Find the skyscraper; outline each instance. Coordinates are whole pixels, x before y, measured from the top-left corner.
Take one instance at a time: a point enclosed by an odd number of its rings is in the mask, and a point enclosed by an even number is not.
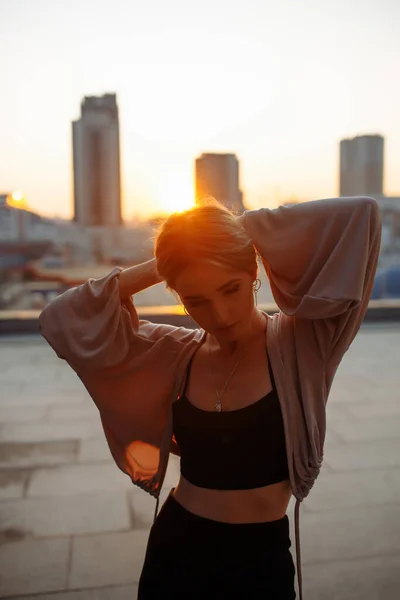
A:
[[[85,97],[81,104],[81,118],[72,123],[73,137],[74,205],[74,220],[83,226],[118,226],[122,223],[121,208],[120,177],[119,125],[118,108],[115,94],[106,94],[101,97]]]
[[[383,195],[384,157],[384,138],[379,135],[364,135],[349,139],[343,139],[340,143],[340,196],[371,195]]]
[[[195,183],[196,203],[200,203],[207,196],[211,196],[215,198],[230,209],[240,213],[244,210],[242,193],[239,182],[239,165],[237,157],[233,154],[203,153],[195,162]]]

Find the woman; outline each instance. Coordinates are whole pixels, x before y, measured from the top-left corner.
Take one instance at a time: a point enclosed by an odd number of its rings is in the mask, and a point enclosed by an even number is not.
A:
[[[296,545],[300,599],[302,595],[298,531],[298,509],[318,475],[322,461],[325,432],[325,405],[337,367],[360,327],[370,297],[379,254],[381,227],[378,204],[370,198],[341,198],[246,212],[238,218],[214,202],[170,217],[162,227],[155,245],[155,259],[127,270],[116,268],[109,275],[69,290],[48,305],[40,316],[41,332],[50,344],[76,371],[99,408],[105,433],[116,464],[139,486],[157,498],[156,514],[150,535],[139,585],[139,600],[158,598],[264,598],[287,600],[295,598],[293,561],[291,557],[287,509],[292,493],[296,498]],[[192,330],[138,320],[131,296],[163,279],[177,294],[199,328]],[[270,317],[257,308],[253,294],[258,289],[256,251],[262,259],[279,312]],[[181,475],[157,517],[158,502],[170,451],[181,456]]]

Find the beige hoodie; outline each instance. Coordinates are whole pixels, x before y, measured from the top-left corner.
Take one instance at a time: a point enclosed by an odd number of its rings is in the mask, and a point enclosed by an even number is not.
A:
[[[337,367],[359,329],[368,305],[377,265],[381,235],[381,218],[377,202],[371,198],[354,197],[319,200],[271,209],[247,210],[241,218],[263,262],[279,312],[268,318],[266,342],[282,410],[291,487],[294,496],[300,502],[307,496],[320,471],[326,428],[326,403]],[[180,454],[172,433],[172,405],[181,388],[189,360],[204,339],[205,331],[157,324],[138,319],[132,299],[121,303],[118,288],[119,267],[99,280],[91,280],[66,292],[47,305],[40,316],[41,332],[60,358],[65,359],[79,376],[98,408],[111,453],[120,469],[129,475],[134,483],[158,499],[166,471],[170,451]],[[298,535],[298,502],[296,508],[296,539]],[[298,572],[300,577],[299,548],[297,544]]]

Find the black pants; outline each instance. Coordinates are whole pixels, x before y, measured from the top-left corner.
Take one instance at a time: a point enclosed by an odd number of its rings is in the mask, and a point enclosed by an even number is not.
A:
[[[201,600],[294,600],[296,596],[294,585],[295,569],[290,551],[289,524],[287,516],[277,521],[251,524],[229,524],[201,517],[186,510],[172,495],[172,489],[150,531],[144,563],[139,583],[138,600]]]

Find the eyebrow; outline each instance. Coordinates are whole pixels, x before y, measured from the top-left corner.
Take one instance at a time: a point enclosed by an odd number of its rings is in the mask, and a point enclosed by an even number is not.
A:
[[[218,288],[217,291],[222,291],[232,285],[236,283],[240,283],[241,281],[241,279],[237,279],[234,279],[227,282]],[[201,299],[204,297],[200,295],[201,296],[184,296],[183,298],[186,300],[196,300]]]

